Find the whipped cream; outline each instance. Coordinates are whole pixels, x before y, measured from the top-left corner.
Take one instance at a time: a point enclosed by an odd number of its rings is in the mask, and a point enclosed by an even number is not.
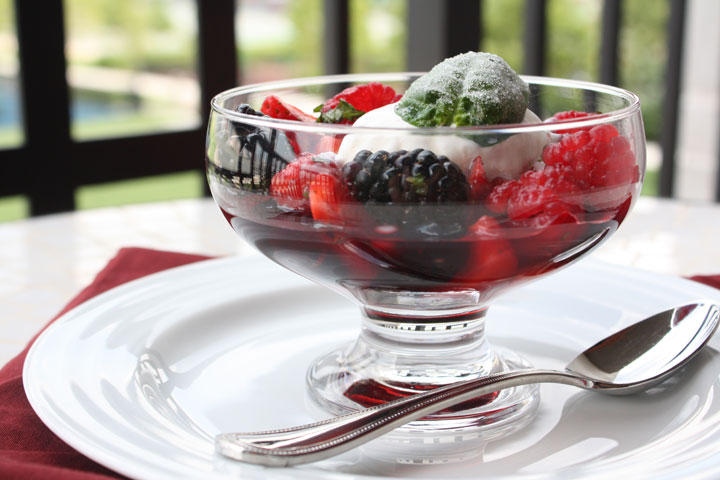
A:
[[[337,161],[341,165],[353,159],[360,150],[378,151],[383,150],[390,152],[400,150],[412,150],[418,148],[430,150],[437,155],[445,155],[467,174],[471,163],[474,158],[481,156],[488,181],[498,177],[509,179],[516,178],[541,156],[542,150],[549,141],[549,136],[546,132],[523,133],[514,135],[496,145],[483,147],[471,140],[455,135],[423,135],[389,131],[384,133],[351,134],[344,137],[337,155]],[[390,104],[364,114],[355,122],[354,126],[381,128],[417,128],[405,121],[395,113],[395,104]],[[540,119],[531,111],[527,109],[522,123],[541,123]]]

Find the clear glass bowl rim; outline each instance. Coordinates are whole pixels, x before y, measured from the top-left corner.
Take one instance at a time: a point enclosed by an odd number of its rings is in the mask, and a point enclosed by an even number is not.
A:
[[[212,113],[221,115],[229,119],[260,127],[276,128],[286,130],[327,134],[373,134],[394,132],[422,135],[446,135],[511,134],[537,132],[550,132],[560,129],[570,129],[590,127],[602,124],[613,123],[636,114],[640,112],[640,99],[633,93],[621,88],[593,82],[548,77],[520,75],[527,84],[553,87],[570,88],[606,94],[623,99],[628,105],[620,109],[590,117],[551,122],[461,127],[362,127],[338,124],[301,122],[248,115],[223,107],[226,101],[235,96],[274,90],[342,83],[392,82],[405,81],[410,77],[421,75],[425,72],[396,72],[394,73],[348,74],[308,77],[250,84],[229,89],[214,96],[211,101]]]

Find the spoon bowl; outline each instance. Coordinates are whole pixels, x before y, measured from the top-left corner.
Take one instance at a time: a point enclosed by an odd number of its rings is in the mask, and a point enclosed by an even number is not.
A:
[[[717,328],[720,317],[720,309],[716,304],[700,302],[673,308],[647,318],[609,336],[586,350],[569,363],[564,371],[532,369],[503,373],[449,385],[353,413],[306,425],[271,431],[243,433],[226,433],[216,436],[216,448],[219,453],[236,460],[269,466],[288,466],[322,460],[359,446],[397,427],[432,413],[471,399],[507,388],[536,383],[553,383],[564,384],[615,395],[627,395],[646,390],[674,374],[692,359],[708,342]]]

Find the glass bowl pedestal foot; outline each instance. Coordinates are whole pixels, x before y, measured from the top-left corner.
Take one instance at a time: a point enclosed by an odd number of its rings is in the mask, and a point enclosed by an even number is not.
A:
[[[491,346],[485,335],[485,308],[465,313],[425,317],[396,316],[364,308],[361,333],[354,342],[320,357],[309,368],[307,378],[310,399],[325,412],[341,415],[448,384],[514,370],[531,368],[530,364],[513,352]],[[477,454],[483,452],[477,446],[510,434],[527,425],[536,413],[539,401],[539,389],[536,384],[499,391],[470,400],[410,423],[383,437],[385,444],[401,449],[396,454],[402,456],[402,446],[410,444],[457,444],[447,450],[460,460],[461,443]],[[423,457],[428,454],[415,451]],[[404,459],[414,463],[417,459]]]

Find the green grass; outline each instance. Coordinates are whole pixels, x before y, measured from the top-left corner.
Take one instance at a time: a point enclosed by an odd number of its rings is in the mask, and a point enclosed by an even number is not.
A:
[[[76,190],[75,199],[77,209],[86,209],[163,201],[167,201],[190,198],[202,197],[205,179],[199,172],[191,171],[159,176],[147,177],[138,179],[80,187]]]
[[[6,197],[0,198],[0,222],[19,220],[29,217],[29,202],[25,196],[12,196],[10,197]]]
[[[657,196],[659,192],[659,170],[653,170],[647,169],[645,175],[645,177],[641,194],[644,196]]]
[[[0,128],[0,148],[11,148],[18,147],[22,144],[24,139],[22,130],[19,126],[15,127]]]
[[[72,126],[72,137],[79,140],[124,136],[136,134],[144,134],[161,131],[169,131],[197,127],[199,119],[193,119],[189,117],[187,111],[171,115],[167,112],[159,113],[146,112],[104,117],[101,122],[74,122]]]

